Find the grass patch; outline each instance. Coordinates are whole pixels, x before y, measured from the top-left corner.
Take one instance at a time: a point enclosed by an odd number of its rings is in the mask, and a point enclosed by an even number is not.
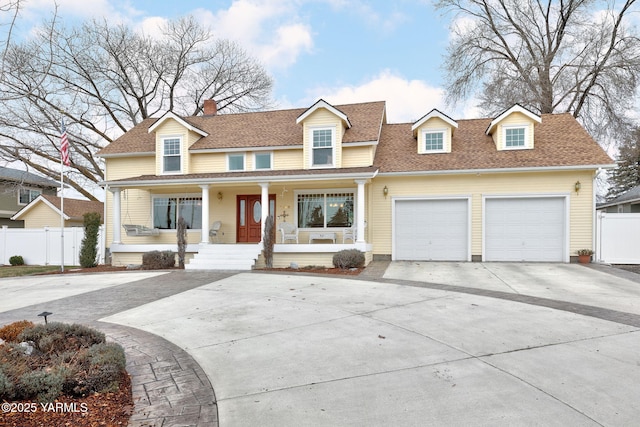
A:
[[[60,266],[55,266],[51,265],[45,266],[29,266],[24,265],[20,266],[0,266],[0,278],[9,277],[15,277],[36,274],[38,274],[60,270]],[[65,270],[67,267],[65,265]]]

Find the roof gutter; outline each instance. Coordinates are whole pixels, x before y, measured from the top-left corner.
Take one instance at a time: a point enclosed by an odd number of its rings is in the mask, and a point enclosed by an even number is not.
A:
[[[615,163],[607,165],[592,165],[570,166],[529,167],[517,168],[502,168],[480,169],[443,170],[421,171],[384,172],[379,172],[379,176],[417,176],[440,175],[467,174],[492,173],[511,173],[534,172],[566,171],[583,170],[611,169],[616,167]]]
[[[235,177],[211,178],[183,179],[160,180],[136,181],[102,181],[98,183],[101,186],[109,186],[110,188],[129,187],[145,187],[163,185],[205,184],[220,183],[220,184],[239,183],[274,182],[285,182],[294,180],[299,181],[324,181],[338,179],[373,179],[378,173],[377,169],[375,172],[339,174],[341,173],[322,175],[291,175],[269,176],[259,177],[261,176]]]

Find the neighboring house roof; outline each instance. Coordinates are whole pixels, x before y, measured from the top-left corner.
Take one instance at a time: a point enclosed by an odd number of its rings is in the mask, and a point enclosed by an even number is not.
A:
[[[633,204],[639,202],[640,202],[640,186],[635,186],[626,192],[611,200],[606,202],[597,204],[597,209],[629,203]]]
[[[50,179],[26,171],[4,167],[0,167],[0,181],[6,181],[17,182],[42,187],[58,187],[59,183]]]
[[[83,215],[90,212],[95,212],[99,213],[102,219],[104,208],[104,202],[65,198],[64,201],[64,220],[84,220]],[[61,198],[56,196],[44,195],[40,195],[14,215],[11,219],[15,220],[20,219],[30,210],[39,203],[43,203],[47,205],[58,214],[60,214]]]
[[[379,167],[381,173],[462,171],[467,170],[525,169],[530,168],[596,167],[613,166],[613,161],[570,114],[543,114],[541,123],[535,125],[535,148],[524,150],[508,150],[498,151],[492,137],[484,133],[493,119],[457,120],[458,128],[452,138],[451,153],[418,154],[416,147],[416,140],[412,133],[411,124],[390,124],[383,127],[379,144],[377,148],[374,164]]]
[[[273,147],[302,146],[303,138],[303,125],[295,123],[298,117],[307,112],[308,108],[281,110],[262,112],[183,117],[182,120],[208,135],[201,138],[190,147],[190,151],[259,147]],[[347,116],[351,127],[345,130],[342,143],[361,142],[373,142],[378,141],[379,132],[384,120],[385,101],[354,104],[338,105],[333,108]],[[128,155],[139,153],[153,154],[155,150],[155,135],[149,131],[159,119],[151,118],[145,120],[98,152],[98,156]]]

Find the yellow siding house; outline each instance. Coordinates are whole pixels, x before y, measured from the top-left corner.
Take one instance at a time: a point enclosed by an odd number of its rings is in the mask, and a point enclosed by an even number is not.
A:
[[[98,153],[105,159],[106,215],[107,241],[114,265],[139,264],[143,253],[152,250],[177,250],[176,225],[180,216],[188,223],[188,269],[249,269],[260,265],[265,219],[273,215],[277,227],[274,266],[330,265],[333,254],[348,247],[364,251],[367,259],[470,261],[532,261],[571,262],[577,249],[593,247],[595,177],[601,169],[613,167],[613,162],[570,114],[538,115],[517,104],[493,119],[456,120],[435,109],[413,123],[388,124],[384,101],[333,106],[322,99],[307,108],[236,114],[218,114],[214,100],[207,100],[201,116],[179,117],[172,113],[144,121]]]

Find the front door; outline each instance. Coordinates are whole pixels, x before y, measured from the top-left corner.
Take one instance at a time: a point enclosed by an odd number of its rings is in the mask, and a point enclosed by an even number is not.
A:
[[[257,243],[261,241],[261,216],[262,212],[261,199],[261,195],[237,195],[237,218],[236,222],[237,226],[237,243]],[[269,215],[274,215],[275,211],[275,194],[269,194]]]

